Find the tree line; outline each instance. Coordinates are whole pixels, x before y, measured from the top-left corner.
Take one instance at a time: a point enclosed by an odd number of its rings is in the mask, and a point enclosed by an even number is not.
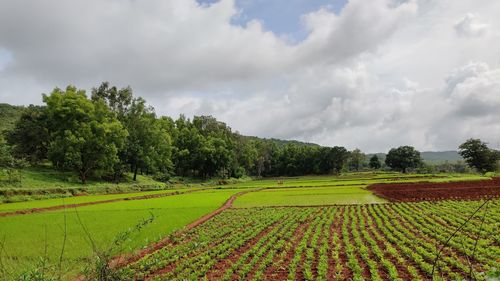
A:
[[[0,167],[22,168],[28,164],[34,165],[49,160],[56,169],[75,171],[84,184],[90,175],[117,182],[129,171],[136,180],[138,172],[153,175],[157,180],[166,181],[173,175],[206,178],[212,177],[273,176],[294,176],[310,174],[338,174],[344,171],[359,171],[363,169],[380,169],[384,164],[394,170],[405,172],[423,167],[423,163],[419,152],[409,145],[390,150],[383,164],[376,154],[367,161],[365,154],[358,149],[350,151],[340,146],[329,147],[293,142],[286,142],[243,136],[212,116],[194,116],[191,120],[182,115],[176,120],[166,116],[157,116],[153,107],[148,106],[143,98],[134,96],[131,87],[119,88],[106,82],[91,90],[90,96],[72,85],[63,90],[56,87],[50,94],[43,94],[43,106],[29,106],[23,112],[12,130],[7,131],[4,139],[0,137]],[[493,169],[492,165],[485,167],[476,166],[487,159],[496,161],[498,154],[491,151],[491,155],[471,164],[482,172]],[[463,151],[471,151],[472,147],[464,147]],[[468,154],[462,154],[467,161]]]

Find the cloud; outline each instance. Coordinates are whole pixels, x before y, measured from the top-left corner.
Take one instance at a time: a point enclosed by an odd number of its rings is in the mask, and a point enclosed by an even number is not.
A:
[[[485,35],[488,31],[489,27],[489,25],[484,23],[480,23],[475,15],[471,13],[467,13],[467,15],[454,25],[454,27],[458,35],[466,37],[477,37]]]
[[[416,1],[410,1],[397,5],[390,5],[388,1],[382,0],[365,1],[357,0],[351,0],[344,8],[339,15],[337,15],[324,8],[312,13],[303,16],[302,20],[311,33],[300,47],[306,55],[308,60],[312,58],[322,61],[334,61],[343,60],[367,51],[370,51],[377,47],[395,31],[400,25],[404,23],[405,19],[415,14],[418,8]]]
[[[497,110],[500,108],[500,69],[490,69],[489,65],[483,62],[481,63],[471,63],[453,71],[447,81],[447,89],[449,93],[448,99],[451,104],[455,114],[462,117],[483,117],[492,116],[500,117],[500,111]]]
[[[499,107],[500,53],[493,46],[500,44],[499,19],[500,1],[489,1],[479,5],[473,0],[402,1],[396,0],[351,0],[338,12],[321,7],[300,17],[309,34],[304,40],[293,44],[265,28],[266,24],[253,19],[243,26],[231,24],[239,14],[239,7],[231,0],[201,5],[194,0],[150,1],[87,0],[29,2],[13,1],[0,1],[0,51],[10,54],[7,60],[0,58],[0,101],[17,104],[40,103],[40,93],[71,83],[88,89],[106,80],[120,86],[130,85],[162,114],[173,116],[183,113],[189,116],[196,114],[212,114],[243,134],[311,141],[326,145],[342,145],[351,149],[358,147],[369,152],[385,151],[394,146],[413,145],[422,150],[453,149],[466,138],[477,137],[493,142],[500,137],[500,118],[494,109]]]

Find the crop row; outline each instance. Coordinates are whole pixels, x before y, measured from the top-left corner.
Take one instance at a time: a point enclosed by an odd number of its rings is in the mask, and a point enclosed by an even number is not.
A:
[[[230,209],[186,233],[171,237],[172,243],[121,270],[136,280],[290,280],[442,280],[485,279],[485,273],[498,267],[500,249],[498,229],[500,225],[500,200],[496,199],[487,204],[470,219],[471,214],[481,205],[482,201],[454,201],[380,204],[351,206]],[[453,233],[455,238],[449,239]]]

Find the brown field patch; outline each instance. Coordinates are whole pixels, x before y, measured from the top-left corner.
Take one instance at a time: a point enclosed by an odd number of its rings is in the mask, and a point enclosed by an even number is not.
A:
[[[372,191],[377,195],[392,201],[429,201],[453,199],[478,199],[491,197],[500,198],[500,178],[493,178],[489,180],[466,181],[438,183],[423,182],[415,183],[388,183],[372,184],[367,188]]]

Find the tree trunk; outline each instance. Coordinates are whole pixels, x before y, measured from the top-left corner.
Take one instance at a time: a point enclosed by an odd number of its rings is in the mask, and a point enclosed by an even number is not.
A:
[[[80,171],[80,176],[82,183],[82,184],[86,184],[86,173],[84,171]]]
[[[136,181],[138,169],[137,165],[136,167],[135,165],[134,172],[133,180]]]

